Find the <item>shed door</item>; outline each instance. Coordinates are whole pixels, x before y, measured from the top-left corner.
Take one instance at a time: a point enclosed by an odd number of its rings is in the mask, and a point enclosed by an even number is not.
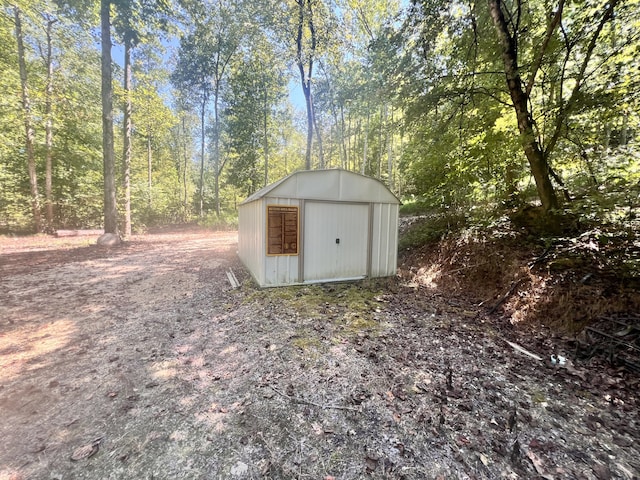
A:
[[[315,281],[356,278],[366,276],[369,242],[369,206],[365,204],[333,203],[308,202],[305,205],[304,234],[304,281]]]

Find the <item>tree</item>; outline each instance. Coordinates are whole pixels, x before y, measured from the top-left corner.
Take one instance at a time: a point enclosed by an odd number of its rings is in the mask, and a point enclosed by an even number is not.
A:
[[[136,70],[136,80],[133,95],[134,117],[137,135],[144,140],[144,150],[146,154],[147,188],[147,206],[148,210],[153,210],[153,150],[178,122],[174,114],[166,105],[158,93],[165,73],[161,66],[162,58],[155,53],[160,48],[156,45],[145,45],[141,52]]]
[[[534,131],[534,121],[529,109],[530,93],[534,83],[536,74],[544,55],[544,51],[560,21],[565,0],[560,0],[558,7],[552,21],[549,23],[546,36],[530,75],[529,81],[525,88],[522,82],[518,60],[517,26],[520,22],[520,18],[510,18],[508,22],[514,25],[514,31],[510,31],[503,9],[503,3],[499,0],[489,0],[488,4],[491,16],[495,25],[502,49],[502,54],[507,85],[516,115],[522,146],[530,166],[544,210],[548,211],[558,207],[558,201],[550,178],[548,162],[536,138]],[[517,12],[522,12],[522,6],[519,0],[516,7]]]
[[[269,183],[269,176],[272,148],[275,143],[276,131],[274,127],[279,111],[279,104],[285,96],[285,66],[282,56],[264,33],[254,32],[251,43],[252,48],[244,51],[232,68],[225,97],[225,113],[230,153],[233,157],[230,165],[229,182],[249,194],[253,193],[256,189]]]
[[[298,7],[296,34],[295,40],[296,48],[296,62],[299,72],[301,85],[304,96],[307,115],[307,136],[305,158],[305,165],[308,170],[311,169],[311,153],[315,120],[312,92],[312,83],[314,63],[317,46],[317,33],[314,21],[314,4],[313,0],[295,0]]]
[[[182,219],[185,221],[189,218],[191,210],[189,202],[191,182],[191,161],[192,153],[191,148],[193,137],[193,132],[197,124],[197,119],[190,110],[186,101],[178,93],[175,97],[175,101],[173,110],[178,117],[178,121],[172,130],[172,149],[175,153],[177,171],[180,178],[182,190]]]
[[[114,149],[113,122],[113,97],[112,74],[110,15],[111,0],[101,0],[100,7],[101,33],[101,69],[102,85],[101,90],[103,137],[103,163],[104,185],[104,232],[118,235],[118,219],[116,197],[115,162]]]
[[[123,119],[123,151],[122,162],[124,201],[124,235],[131,235],[131,195],[130,176],[132,152],[132,100],[131,96],[132,80],[132,52],[136,45],[152,34],[161,31],[167,31],[169,6],[165,0],[112,0],[117,6],[117,15],[114,22],[116,31],[121,38],[124,46],[123,86],[124,92]],[[150,152],[150,140],[148,146]]]
[[[126,29],[123,34],[124,40],[124,51],[123,82],[124,96],[123,121],[123,144],[122,167],[124,198],[124,236],[130,236],[132,232],[131,213],[131,186],[130,182],[132,150],[132,97],[131,93],[132,85],[132,67],[131,54],[133,39],[134,35],[130,29]]]
[[[21,10],[18,6],[14,6],[15,35],[17,44],[18,60],[20,75],[21,93],[25,134],[25,148],[31,194],[32,213],[35,231],[42,232],[42,226],[39,195],[37,178],[35,153],[34,149],[35,135],[32,119],[31,106],[31,99],[29,93],[23,33],[22,28]]]
[[[46,21],[46,49],[43,57],[45,62],[46,74],[45,109],[45,194],[47,230],[52,231],[54,227],[53,199],[52,194],[53,132],[53,96],[54,86],[53,77],[54,73],[52,47],[52,37],[53,25],[59,21],[49,14],[43,14]]]
[[[341,166],[383,178],[383,157],[387,155],[387,164],[394,133],[387,115],[392,98],[392,90],[386,88],[385,79],[388,73],[383,70],[383,56],[393,54],[384,49],[389,29],[388,23],[399,10],[399,2],[386,1],[339,0],[331,12],[324,12],[321,16],[323,27],[320,31],[332,32],[321,37],[321,48],[316,57],[317,73],[314,85],[314,111],[317,125],[329,135],[325,140],[325,164]]]
[[[555,210],[560,204],[555,189],[559,187],[569,196],[562,179],[562,167],[569,164],[563,160],[571,157],[570,137],[573,119],[587,111],[597,112],[588,98],[602,89],[605,79],[597,77],[609,64],[622,59],[602,38],[611,37],[613,28],[631,17],[631,1],[567,3],[561,0],[554,3],[488,0],[485,5],[459,2],[429,1],[416,2],[404,27],[404,55],[398,62],[398,86],[407,106],[408,121],[421,130],[431,122],[447,130],[458,129],[473,117],[490,121],[484,128],[505,131],[511,129],[511,138],[495,136],[495,140],[516,142],[528,164],[526,172],[535,179],[536,193],[545,211]],[[490,150],[475,148],[477,152],[504,174],[510,184],[516,186],[512,155],[489,158]],[[464,168],[477,174],[481,183],[481,162],[469,158]],[[515,115],[515,123],[504,116],[510,109]],[[460,144],[467,142],[469,135],[460,135]],[[484,115],[487,108],[494,111],[494,115]],[[618,81],[609,75],[608,80],[614,84]],[[507,152],[507,146],[494,147]],[[413,78],[412,83],[405,80],[407,75]]]
[[[200,143],[198,193],[198,211],[200,216],[204,216],[204,184],[205,162],[206,132],[206,120],[207,108],[211,94],[210,87],[212,75],[209,57],[205,49],[194,32],[181,37],[177,64],[172,76],[172,82],[181,93],[184,98],[188,98],[190,102],[196,103],[199,110],[200,128]]]
[[[201,217],[204,213],[204,183],[206,132],[206,117],[209,101],[213,98],[213,122],[212,129],[213,145],[214,203],[216,214],[220,216],[220,176],[225,164],[221,156],[220,147],[221,125],[220,107],[222,83],[228,72],[228,68],[233,57],[237,53],[243,38],[243,29],[246,12],[242,3],[219,0],[215,1],[212,9],[207,8],[201,2],[184,0],[183,3],[192,25],[192,30],[181,37],[176,68],[171,79],[177,88],[198,100],[201,124],[199,198]]]

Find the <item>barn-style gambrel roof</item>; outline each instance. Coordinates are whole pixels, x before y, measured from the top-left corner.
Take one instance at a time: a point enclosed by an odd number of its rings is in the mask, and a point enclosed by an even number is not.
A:
[[[400,200],[379,180],[356,173],[341,169],[331,169],[329,170],[310,170],[298,171],[271,184],[256,192],[243,201],[240,205],[246,204],[266,197],[353,202],[367,202],[394,204],[401,204]]]

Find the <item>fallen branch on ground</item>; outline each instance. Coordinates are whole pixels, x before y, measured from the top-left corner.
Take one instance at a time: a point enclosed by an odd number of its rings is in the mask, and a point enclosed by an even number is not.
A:
[[[310,401],[297,398],[286,394],[282,392],[275,387],[271,385],[269,385],[270,388],[280,395],[284,397],[289,399],[295,403],[308,405],[317,407],[323,409],[332,409],[358,412],[361,410],[351,407],[336,405],[324,405],[320,404]]]
[[[518,351],[539,361],[542,361],[542,358],[539,356],[514,343],[507,340],[505,340],[511,347],[517,351]]]
[[[513,283],[512,285],[505,295],[502,296],[499,300],[491,309],[488,313],[490,315],[494,313],[497,309],[515,290],[525,279],[526,278],[521,278]]]

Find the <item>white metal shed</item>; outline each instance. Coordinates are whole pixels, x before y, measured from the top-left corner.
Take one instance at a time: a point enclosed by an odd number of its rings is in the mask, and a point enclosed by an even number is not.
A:
[[[397,269],[398,215],[400,201],[383,183],[375,179],[341,169],[296,172],[256,192],[239,205],[239,256],[260,286],[265,287],[361,279],[367,277],[381,277],[394,275]]]

